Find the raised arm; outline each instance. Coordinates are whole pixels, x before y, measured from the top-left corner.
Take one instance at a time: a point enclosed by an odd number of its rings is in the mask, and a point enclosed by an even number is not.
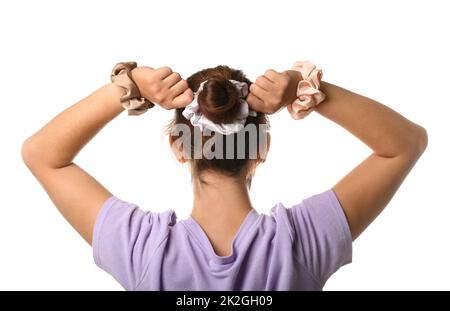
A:
[[[373,100],[329,83],[322,82],[322,90],[326,96],[326,100],[314,108],[316,112],[338,124],[357,137],[373,150],[372,154],[358,165],[335,185],[333,189],[345,212],[350,228],[353,240],[357,238],[377,216],[389,202],[405,178],[425,149],[427,144],[427,134],[424,128],[410,121],[391,109]],[[250,105],[256,110],[272,113],[292,102],[295,97],[296,85],[301,77],[297,71],[288,71],[281,73],[269,69],[264,75],[258,78],[250,88],[251,93],[247,99]]]
[[[24,142],[22,148],[22,156],[25,163],[43,187],[57,208],[67,220],[86,241],[91,244],[93,230],[97,214],[106,199],[111,196],[110,192],[91,176],[73,162],[76,155],[104,126],[123,111],[119,98],[124,94],[124,89],[114,84],[110,83],[100,88],[84,99],[68,108],[54,118],[47,124]],[[181,79],[180,75],[171,71],[167,66],[156,70],[145,67],[138,67],[132,71],[133,79],[137,85],[142,96],[168,109],[185,105],[190,101],[192,93],[188,88],[186,81]]]
[[[346,214],[352,234],[353,239],[356,239],[379,214],[389,202],[401,184],[425,149],[427,144],[427,134],[424,128],[412,122],[386,106],[368,98],[354,93],[324,81],[322,89],[327,97],[326,101],[316,107],[315,111],[343,127],[363,142],[373,150],[372,154],[358,165],[336,184],[333,188]]]

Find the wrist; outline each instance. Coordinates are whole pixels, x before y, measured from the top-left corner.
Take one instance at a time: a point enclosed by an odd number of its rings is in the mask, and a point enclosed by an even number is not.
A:
[[[285,71],[295,84],[298,85],[298,84],[303,78],[301,72],[294,70],[287,70]]]
[[[289,72],[294,78],[293,78],[297,85],[296,90],[296,98],[291,104],[287,106],[289,112],[294,119],[301,119],[307,116],[312,111],[314,107],[320,104],[325,98],[325,94],[320,89],[320,85],[322,76],[322,72],[320,69],[316,69],[315,65],[308,61],[296,61],[292,67],[292,71],[296,71],[296,74]]]
[[[140,67],[136,67],[130,71],[130,75],[131,79],[134,83],[138,89],[141,94],[141,89],[142,81],[140,73]]]
[[[122,87],[114,83],[111,82],[107,84],[106,83],[105,88],[107,91],[111,100],[123,109],[122,104],[120,99],[124,96],[126,95],[126,90]]]
[[[155,105],[142,96],[138,86],[139,80],[139,75],[133,74],[136,68],[138,73],[140,71],[135,62],[122,62],[124,63],[119,63],[114,67],[111,75],[111,79],[112,83],[122,88],[125,93],[119,98],[123,108],[127,110],[129,115],[139,115],[145,112]]]
[[[117,114],[121,113],[124,109],[124,108],[121,102],[121,97],[125,95],[125,90],[121,87],[111,82],[104,85],[98,89],[95,93],[97,98],[96,101],[103,111],[108,111]]]
[[[297,97],[297,89],[298,83],[302,80],[302,76],[300,72],[293,70],[286,70],[282,73],[285,74],[288,78],[288,84],[286,92],[287,92],[286,96],[287,104],[291,104]]]

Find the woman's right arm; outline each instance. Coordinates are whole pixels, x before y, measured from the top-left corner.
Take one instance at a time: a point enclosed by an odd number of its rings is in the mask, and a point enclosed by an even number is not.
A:
[[[321,88],[328,98],[324,102],[315,107],[315,111],[346,129],[373,150],[372,154],[358,165],[338,182],[333,189],[344,210],[348,220],[353,240],[357,238],[378,215],[390,201],[407,175],[426,148],[427,142],[427,134],[424,128],[412,122],[393,110],[378,102],[329,83],[323,82]]]
[[[372,154],[358,165],[338,182],[333,189],[347,217],[353,240],[357,238],[386,206],[427,146],[427,134],[424,128],[410,121],[393,110],[373,100],[329,83],[322,82],[321,90],[326,94],[326,100],[314,108],[316,112],[343,127],[358,138],[373,150]],[[296,87],[300,78],[297,72],[289,71],[278,73],[272,70],[267,70],[265,75],[258,78],[250,88],[251,93],[247,99],[253,109],[270,113],[277,111],[282,107],[292,102],[295,97]]]

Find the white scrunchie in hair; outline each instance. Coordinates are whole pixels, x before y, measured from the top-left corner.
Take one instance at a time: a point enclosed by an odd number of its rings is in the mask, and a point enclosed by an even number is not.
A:
[[[198,101],[198,95],[203,89],[204,84],[209,80],[205,80],[200,84],[199,89],[195,92],[193,101],[188,105],[187,105],[182,113],[185,118],[190,121],[193,126],[198,126],[202,132],[206,128],[212,131],[218,132],[224,135],[226,135],[238,132],[244,128],[246,120],[248,116],[257,116],[256,111],[251,110],[245,98],[248,96],[248,85],[244,82],[233,80],[228,80],[235,85],[239,93],[239,97],[241,105],[240,110],[234,122],[232,123],[216,123],[210,120],[200,112]]]

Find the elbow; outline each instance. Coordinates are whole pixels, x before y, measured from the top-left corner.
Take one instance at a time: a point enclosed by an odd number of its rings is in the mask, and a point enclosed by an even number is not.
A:
[[[418,133],[416,136],[417,148],[419,153],[421,154],[426,150],[428,143],[428,136],[427,132],[425,128],[421,126],[418,126]]]
[[[38,161],[39,156],[37,152],[37,149],[33,142],[31,138],[27,138],[22,144],[21,150],[21,154],[22,160],[25,164],[30,170],[35,166]]]
[[[409,144],[409,152],[407,152],[415,157],[419,157],[423,154],[427,147],[428,143],[428,135],[426,130],[423,126],[416,125],[413,130],[412,133]]]
[[[37,141],[32,135],[31,137],[25,140],[22,144],[21,150],[21,154],[22,160],[29,170],[34,173],[39,170],[44,169],[54,169],[61,168],[67,166],[67,164],[58,164],[55,159],[55,151],[50,148],[43,146],[41,142]]]

